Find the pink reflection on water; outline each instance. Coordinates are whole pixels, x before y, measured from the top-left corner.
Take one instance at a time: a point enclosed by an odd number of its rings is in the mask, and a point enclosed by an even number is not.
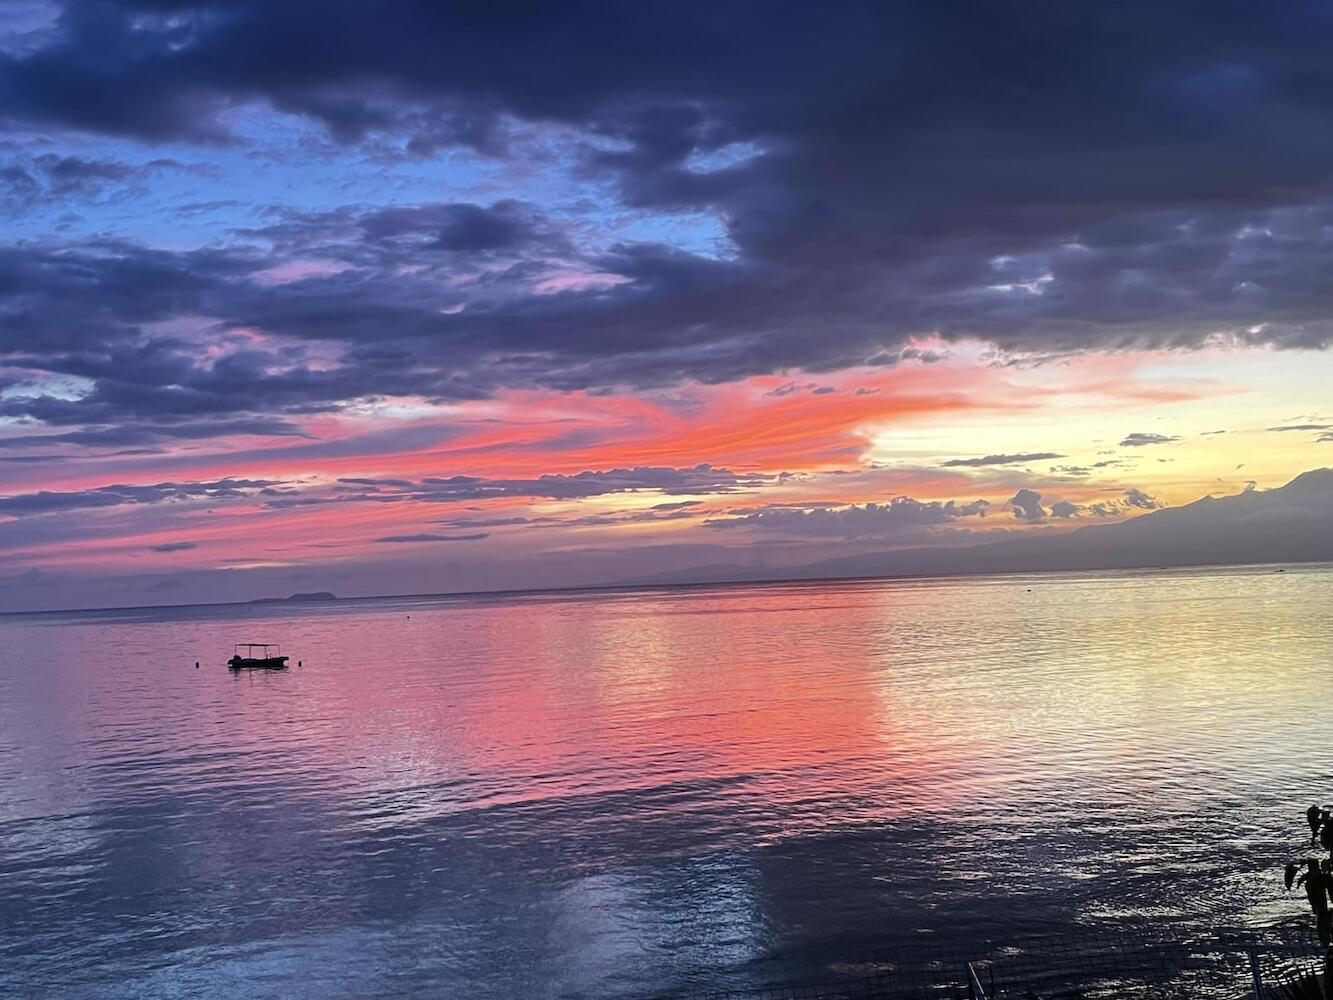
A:
[[[1275,861],[1287,847],[1287,816],[1330,773],[1325,731],[1299,722],[1310,701],[1330,695],[1332,570],[1312,566],[1278,575],[1258,569],[804,585],[470,600],[423,599],[29,617],[0,621],[8,660],[0,675],[0,906],[13,942],[5,975],[86,984],[125,983],[167,954],[171,970],[232,961],[246,983],[353,984],[369,995],[411,955],[416,983],[461,996],[541,995],[541,983],[599,998],[686,978],[765,959],[776,976],[878,935],[940,930],[967,918],[992,928],[1014,918],[1237,922],[1282,911]],[[229,674],[222,664],[234,641],[277,641],[305,666],[274,674]],[[1202,903],[1177,891],[1178,872],[1223,887]],[[187,980],[168,976],[140,996],[182,995]]]

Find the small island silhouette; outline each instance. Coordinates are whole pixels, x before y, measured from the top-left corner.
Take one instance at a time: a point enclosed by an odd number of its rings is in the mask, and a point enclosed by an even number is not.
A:
[[[338,600],[337,596],[330,592],[301,592],[292,594],[287,597],[267,597],[254,599],[248,602],[252,604],[265,603],[310,602]]]

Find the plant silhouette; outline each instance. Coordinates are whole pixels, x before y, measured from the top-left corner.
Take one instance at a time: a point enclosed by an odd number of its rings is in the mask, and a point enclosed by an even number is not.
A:
[[[1316,931],[1324,952],[1323,995],[1333,1000],[1333,909],[1329,906],[1333,898],[1333,820],[1328,809],[1313,804],[1306,812],[1311,845],[1317,845],[1327,853],[1327,857],[1308,857],[1299,862],[1295,861],[1287,863],[1284,875],[1286,889],[1304,888],[1307,900],[1316,922]]]
[[[1333,944],[1333,912],[1330,908],[1330,901],[1333,897],[1333,820],[1328,809],[1313,805],[1305,813],[1311,832],[1311,844],[1317,844],[1330,854],[1327,858],[1307,857],[1303,862],[1305,873],[1298,875],[1303,863],[1292,862],[1286,866],[1284,882],[1288,890],[1304,886],[1308,902],[1316,919],[1316,929],[1321,943],[1326,949]]]

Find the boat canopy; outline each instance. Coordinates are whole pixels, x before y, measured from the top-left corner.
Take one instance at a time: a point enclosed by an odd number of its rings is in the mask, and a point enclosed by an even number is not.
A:
[[[242,656],[242,650],[246,650],[245,658],[252,659],[262,659],[280,655],[280,644],[248,643],[237,643],[234,648],[235,656]],[[262,651],[257,658],[253,652],[256,648]]]

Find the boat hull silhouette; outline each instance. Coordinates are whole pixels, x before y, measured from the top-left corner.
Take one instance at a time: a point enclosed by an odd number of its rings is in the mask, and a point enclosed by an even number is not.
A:
[[[282,670],[287,668],[288,656],[280,656],[256,658],[234,656],[226,662],[230,670],[253,669]]]

